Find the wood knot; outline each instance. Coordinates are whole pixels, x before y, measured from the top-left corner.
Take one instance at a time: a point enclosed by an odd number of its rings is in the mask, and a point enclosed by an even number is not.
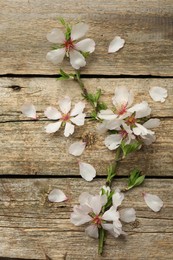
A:
[[[15,91],[20,91],[21,89],[22,88],[18,85],[12,85],[8,87]]]
[[[82,141],[86,143],[86,146],[93,146],[91,145],[95,144],[96,140],[96,135],[93,133],[88,132],[90,133],[85,133],[82,137]]]

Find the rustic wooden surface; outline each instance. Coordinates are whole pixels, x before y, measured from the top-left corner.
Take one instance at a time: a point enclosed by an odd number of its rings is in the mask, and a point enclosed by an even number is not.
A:
[[[0,0],[1,13],[0,22],[0,140],[0,259],[53,259],[87,260],[104,259],[109,260],[120,259],[124,260],[173,259],[173,204],[172,200],[173,194],[173,80],[173,5],[172,0],[132,0],[128,1],[106,0],[85,1],[79,0],[54,1],[42,0],[35,1],[29,0]],[[44,109],[50,105],[56,106],[59,97],[69,94],[74,103],[82,99],[78,85],[73,81],[63,82],[56,81],[57,67],[46,61],[45,56],[52,46],[46,39],[46,34],[54,27],[60,27],[57,22],[57,16],[62,16],[69,21],[74,22],[80,20],[86,22],[91,26],[87,36],[95,39],[97,46],[96,52],[88,59],[88,65],[82,72],[86,86],[91,91],[101,88],[104,94],[102,99],[111,106],[111,97],[116,86],[126,86],[134,91],[137,97],[135,101],[139,102],[145,99],[152,106],[152,117],[161,118],[161,126],[156,130],[157,136],[156,142],[124,160],[120,166],[117,179],[114,183],[115,187],[124,187],[129,170],[136,166],[142,169],[147,178],[144,184],[126,195],[123,207],[132,206],[137,210],[137,221],[133,224],[125,225],[124,229],[129,235],[125,238],[113,239],[108,235],[103,257],[97,257],[97,241],[87,237],[84,233],[84,227],[75,227],[70,223],[69,218],[73,205],[77,203],[78,196],[83,191],[89,191],[94,194],[98,193],[99,189],[105,182],[104,178],[107,166],[113,159],[114,154],[103,146],[103,138],[97,133],[97,125],[93,126],[88,117],[86,128],[80,127],[73,136],[67,139],[63,135],[63,130],[53,135],[49,135],[44,132],[44,127],[48,122],[43,113]],[[79,177],[77,159],[67,153],[69,144],[84,137],[90,133],[95,139],[94,144],[87,148],[80,160],[92,163],[97,170],[97,178],[89,184]],[[160,213],[155,213],[148,209],[140,193],[144,191],[159,195],[164,200],[164,206]],[[153,102],[147,92],[153,86],[165,87],[168,91],[169,97],[164,104]],[[28,101],[34,103],[38,111],[39,121],[34,121],[23,116],[20,111],[21,105]],[[124,48],[117,53],[108,55],[107,50],[108,44],[116,34],[127,40]],[[67,202],[58,204],[48,202],[47,195],[54,188],[61,188],[69,198]],[[62,67],[70,72],[70,68],[66,61]],[[91,109],[87,104],[86,111],[88,116]]]
[[[173,231],[173,220],[172,216],[173,206],[173,180],[165,180],[161,184],[160,180],[154,179],[148,179],[140,188],[128,193],[122,205],[124,207],[135,207],[137,214],[137,221],[132,224],[126,224],[123,229],[128,232],[128,237],[114,240],[109,234],[105,246],[105,251],[103,257],[97,257],[97,240],[86,237],[84,233],[84,227],[76,227],[70,223],[69,219],[72,208],[78,201],[78,197],[81,192],[90,190],[92,194],[99,192],[99,188],[104,184],[104,180],[98,179],[91,183],[87,183],[83,180],[79,179],[60,179],[36,179],[32,180],[24,179],[2,179],[0,183],[0,193],[1,199],[0,204],[1,208],[0,221],[0,233],[4,235],[0,238],[1,246],[1,256],[34,259],[45,259],[45,253],[52,259],[129,259],[171,259],[172,255]],[[151,211],[146,205],[143,200],[142,191],[150,192],[159,195],[164,201],[164,206],[159,214]],[[57,187],[61,188],[67,195],[69,199],[64,203],[52,203],[48,202],[47,195],[52,189]],[[123,188],[126,184],[126,179],[114,181],[115,187]],[[165,257],[165,249],[166,251],[166,258]],[[10,252],[8,250],[10,245]]]
[[[51,49],[51,45],[46,39],[46,35],[52,28],[61,26],[57,22],[57,17],[62,16],[66,19],[73,22],[78,20],[82,20],[89,23],[90,29],[87,36],[95,39],[97,46],[96,51],[89,60],[89,65],[85,69],[86,74],[118,75],[122,74],[135,75],[156,75],[173,76],[173,52],[171,51],[173,47],[173,9],[172,0],[142,0],[138,1],[134,0],[129,1],[125,0],[118,1],[114,0],[87,0],[66,0],[64,5],[61,0],[48,1],[50,0],[39,0],[35,1],[29,0],[0,0],[2,13],[0,19],[1,28],[0,31],[0,74],[12,73],[19,74],[57,74],[57,67],[50,64],[45,58],[46,53]],[[107,50],[109,43],[115,35],[119,35],[126,40],[126,47],[118,53],[107,56]]]
[[[43,112],[47,106],[52,105],[57,106],[58,98],[65,95],[70,95],[75,103],[81,99],[81,94],[80,89],[76,83],[72,81],[57,81],[53,78],[1,78],[0,83],[0,96],[2,100],[0,111],[1,111],[0,124],[1,131],[0,135],[2,154],[0,160],[0,166],[1,174],[22,174],[43,175],[47,174],[52,175],[78,175],[78,167],[76,158],[68,154],[68,148],[71,143],[78,140],[91,133],[95,139],[94,144],[87,148],[85,153],[81,156],[81,160],[88,161],[94,165],[98,170],[98,175],[105,175],[107,165],[113,161],[114,153],[108,150],[103,143],[104,137],[98,133],[97,128],[98,124],[91,122],[88,118],[86,127],[78,127],[76,132],[71,138],[65,138],[62,130],[53,135],[45,134],[44,127],[49,122],[44,116]],[[103,99],[111,107],[112,105],[111,100],[115,87],[120,86],[126,86],[134,91],[136,95],[136,102],[140,102],[144,99],[148,101],[152,108],[152,116],[161,118],[161,125],[157,130],[157,140],[152,146],[146,147],[142,150],[138,152],[136,156],[129,156],[122,164],[121,175],[127,175],[129,171],[129,164],[139,166],[148,176],[172,176],[172,172],[173,158],[172,154],[173,144],[173,131],[172,127],[173,119],[173,87],[173,79],[85,79],[84,81],[88,89],[92,91],[94,89],[101,88],[104,94]],[[168,88],[169,97],[164,104],[153,102],[147,93],[150,88],[158,85]],[[21,106],[25,101],[32,102],[36,105],[39,112],[40,121],[34,121],[24,117],[20,111]],[[86,111],[88,115],[91,111],[91,107],[87,106]],[[104,160],[100,162],[101,156],[104,156]],[[12,86],[18,86],[17,90]]]

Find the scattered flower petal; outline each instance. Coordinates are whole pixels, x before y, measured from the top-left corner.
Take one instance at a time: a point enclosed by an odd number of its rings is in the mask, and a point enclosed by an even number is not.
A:
[[[96,171],[94,167],[90,164],[82,162],[79,162],[79,168],[80,174],[82,177],[83,178],[87,181],[92,181],[93,179],[96,175]]]
[[[121,49],[124,45],[125,44],[125,40],[118,36],[116,36],[110,43],[108,50],[108,53],[112,53],[116,52]]]
[[[124,194],[122,192],[121,193],[119,189],[116,189],[115,192],[112,197],[113,205],[113,206],[117,208],[119,206],[120,206],[124,198]]]
[[[161,211],[159,210],[161,209],[163,205],[163,201],[156,195],[151,194],[147,193],[144,193],[143,196],[146,203],[148,207],[154,211],[155,212]]]
[[[165,102],[165,100],[167,97],[168,96],[167,89],[160,87],[152,87],[149,91],[149,93],[152,99],[157,102],[158,101],[162,102],[161,103]]]
[[[74,143],[70,145],[69,149],[69,153],[72,155],[76,156],[80,156],[84,151],[86,146],[86,143],[82,141],[78,141],[80,142],[74,142]]]
[[[30,103],[26,103],[21,107],[21,111],[25,116],[35,119],[37,118],[36,113],[36,109],[34,105]]]
[[[126,209],[121,209],[119,210],[120,216],[120,220],[127,223],[134,222],[136,219],[136,211],[132,208],[124,208]]]
[[[67,198],[63,191],[59,189],[54,189],[49,193],[48,197],[48,200],[51,202],[62,202],[66,200],[67,200]]]

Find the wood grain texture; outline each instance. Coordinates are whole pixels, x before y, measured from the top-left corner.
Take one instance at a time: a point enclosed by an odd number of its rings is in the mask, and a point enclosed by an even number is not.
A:
[[[65,95],[70,95],[74,102],[81,100],[81,94],[78,85],[72,81],[64,82],[58,82],[54,79],[40,78],[1,78],[0,83],[0,95],[1,99],[0,118],[0,148],[1,153],[0,160],[0,174],[21,174],[42,175],[46,174],[53,175],[78,175],[78,168],[77,159],[68,154],[68,147],[73,142],[79,140],[90,133],[96,138],[94,144],[87,148],[85,153],[82,155],[81,160],[91,163],[96,167],[99,175],[105,175],[108,164],[112,162],[114,157],[114,152],[109,151],[103,144],[104,136],[99,135],[97,131],[97,124],[88,120],[85,127],[78,127],[76,132],[71,138],[65,138],[62,130],[53,135],[49,135],[44,132],[44,127],[48,122],[43,113],[44,109],[49,105],[57,106],[57,100]],[[85,82],[87,87],[90,91],[94,91],[100,87],[104,93],[103,98],[111,107],[111,98],[114,92],[114,88],[118,86],[126,86],[132,89],[137,96],[136,103],[146,99],[150,104],[153,109],[153,116],[161,117],[161,126],[156,130],[157,134],[157,140],[152,146],[144,148],[144,151],[140,151],[134,155],[130,156],[123,162],[119,174],[122,175],[128,175],[130,169],[136,166],[142,169],[145,174],[153,176],[172,176],[173,172],[173,158],[172,154],[173,142],[172,115],[173,117],[173,97],[172,79],[154,79],[150,80],[146,79],[86,79]],[[164,104],[153,102],[147,93],[150,87],[158,85],[168,88],[169,97]],[[37,106],[39,113],[40,121],[33,121],[23,116],[20,111],[20,106],[27,101],[33,102]],[[92,110],[88,105],[86,109],[87,115]],[[104,160],[99,159],[104,157]]]
[[[81,259],[81,254],[83,259],[102,259],[97,256],[97,240],[86,237],[84,233],[84,227],[76,227],[71,224],[69,218],[74,204],[77,204],[78,197],[81,192],[90,190],[91,194],[98,194],[100,187],[104,184],[104,180],[97,179],[91,183],[87,183],[80,179],[63,179],[37,179],[33,180],[21,179],[1,179],[0,186],[0,207],[1,211],[0,218],[0,240],[1,244],[0,251],[0,257],[11,257],[31,259],[45,259],[45,252],[52,260],[63,259]],[[133,224],[128,224],[124,225],[124,229],[129,235],[125,238],[119,238],[115,240],[109,235],[107,239],[103,259],[165,259],[165,251],[166,253],[166,259],[172,259],[173,255],[172,249],[173,237],[173,221],[172,217],[173,209],[173,204],[172,200],[173,192],[173,180],[164,180],[148,179],[142,186],[126,194],[122,207],[135,207],[137,214],[137,221]],[[145,204],[141,195],[142,191],[158,194],[164,200],[164,206],[160,213],[153,213]],[[50,203],[47,199],[47,194],[54,188],[62,188],[69,198],[67,202],[59,203]],[[123,179],[114,181],[115,187],[123,188],[127,180]]]
[[[47,52],[51,49],[51,45],[46,39],[46,34],[55,27],[60,27],[57,22],[57,17],[62,16],[70,22],[83,21],[90,25],[90,29],[87,36],[95,39],[97,47],[95,52],[88,60],[88,66],[84,69],[84,73],[89,74],[96,74],[119,75],[123,74],[134,75],[160,75],[169,76],[173,75],[173,55],[172,51],[173,43],[173,9],[172,0],[138,0],[123,1],[105,0],[88,1],[80,0],[67,0],[63,5],[61,0],[55,0],[51,2],[48,0],[40,0],[36,1],[28,0],[0,0],[1,13],[0,22],[0,36],[1,40],[0,45],[0,74],[12,73],[17,74],[57,74],[57,67],[50,64],[45,58]],[[126,40],[126,45],[122,50],[115,54],[107,55],[107,50],[109,43],[117,34]],[[64,63],[64,68],[69,69],[68,61]]]

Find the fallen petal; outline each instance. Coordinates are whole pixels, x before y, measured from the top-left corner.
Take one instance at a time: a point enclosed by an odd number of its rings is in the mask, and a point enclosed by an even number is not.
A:
[[[127,208],[119,210],[120,216],[120,220],[127,223],[134,222],[136,219],[136,211],[132,208]]]
[[[77,141],[79,142],[74,142],[74,143],[70,145],[69,149],[69,153],[72,155],[76,156],[80,156],[84,151],[86,146],[86,143],[82,141]]]
[[[51,202],[61,202],[67,200],[67,198],[63,191],[59,189],[54,189],[49,193],[48,198],[48,200]]]
[[[155,212],[161,211],[159,210],[161,209],[163,205],[163,201],[156,195],[151,194],[147,193],[145,193],[143,194],[144,198],[145,202],[146,202],[147,206]]]
[[[125,40],[118,36],[116,36],[110,43],[108,50],[108,53],[112,53],[116,52],[121,49],[124,45],[125,44]]]
[[[26,116],[34,119],[38,118],[36,116],[36,109],[34,105],[30,103],[26,103],[21,107],[21,112]]]
[[[93,179],[96,175],[96,171],[94,167],[90,164],[82,162],[79,162],[79,168],[80,174],[82,177],[83,178],[87,181],[92,181]]]
[[[167,97],[168,96],[167,89],[160,87],[152,87],[149,91],[149,93],[152,99],[157,102],[158,101],[162,102],[161,103],[165,102],[165,100]]]

